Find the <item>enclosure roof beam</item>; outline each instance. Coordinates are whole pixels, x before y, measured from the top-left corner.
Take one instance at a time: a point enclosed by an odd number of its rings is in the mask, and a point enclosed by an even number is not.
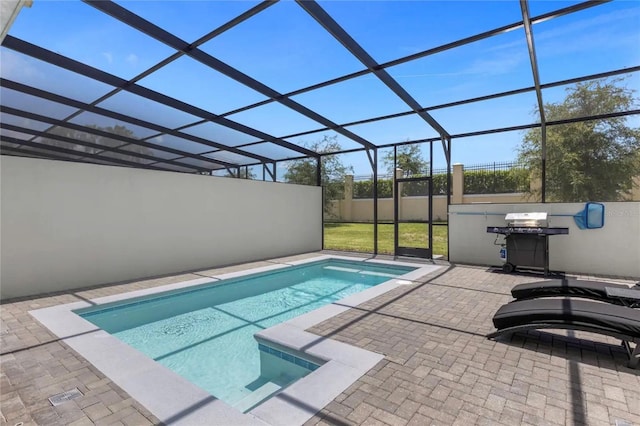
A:
[[[611,71],[588,75],[549,83],[541,84],[539,88],[544,89],[566,85],[580,82],[640,71],[640,66],[635,66]],[[423,109],[429,111],[457,106],[492,99],[518,94],[534,91],[536,86],[532,86],[523,88],[457,101],[426,107]],[[383,120],[402,117],[414,114],[413,110],[399,113],[391,114],[340,124],[345,127],[371,123]],[[326,127],[284,136],[284,138],[290,138],[308,135],[325,131]],[[256,142],[248,144],[240,145],[237,147],[244,147],[252,145],[260,142]],[[346,153],[348,151],[338,151],[336,153]],[[377,146],[380,148],[389,144]],[[355,151],[362,151],[359,147]],[[433,138],[434,141],[441,138]],[[348,150],[349,153],[353,150]]]
[[[546,122],[547,127],[551,126],[575,123],[621,117],[635,115],[640,115],[640,109],[636,109],[625,111],[601,114],[583,117],[570,118],[566,119],[556,120]],[[541,127],[541,123],[530,123],[532,124],[520,125],[470,132],[451,135],[451,139],[478,136],[515,131],[526,130]],[[380,145],[379,149],[418,143],[436,141],[440,138],[428,138],[426,139],[409,141]]]
[[[130,84],[125,80],[103,71],[19,39],[8,34],[1,45],[16,51],[57,66],[115,87],[120,87],[124,90],[198,117],[205,119],[270,142],[280,141],[283,145],[309,156],[318,156],[315,152],[300,147],[260,131],[220,116],[136,84]],[[253,158],[263,161],[257,155],[215,142],[210,140],[210,144],[216,144],[218,148],[244,156]]]
[[[204,43],[225,32],[275,3],[270,0],[266,0],[255,6],[228,22],[215,29],[191,44],[197,46]],[[117,87],[93,101],[90,105],[94,106],[122,91],[124,86],[132,84],[144,78],[179,58],[184,55],[184,52],[177,52],[172,55],[127,81],[123,86]],[[69,121],[83,112],[82,110],[77,110],[62,120]],[[205,122],[207,120],[201,120],[195,123],[192,123],[187,127]],[[52,128],[46,130],[51,130]]]
[[[41,131],[22,127],[2,122],[0,128],[26,134],[33,135],[33,138],[28,142],[34,142],[38,137],[51,139],[77,145],[84,146],[105,152],[112,152],[138,158],[150,160],[155,163],[159,162],[171,164],[178,166],[192,169],[195,171],[209,171],[210,169],[195,166],[175,161],[177,159],[163,159],[150,155],[133,151],[122,149],[122,146],[118,147],[111,147],[51,133],[47,131]],[[22,144],[26,144],[26,142],[15,142]],[[92,153],[92,155],[100,155],[97,153]],[[39,144],[46,148],[45,144]]]
[[[546,146],[546,120],[542,92],[540,86],[540,80],[538,68],[537,59],[531,21],[529,14],[529,9],[527,0],[520,0],[520,4],[523,20],[533,78],[537,100],[540,119],[541,137],[541,159],[542,163],[541,172],[542,187],[541,194],[541,201],[545,203],[546,169],[546,161],[547,157]]]
[[[384,69],[429,56],[491,37],[512,31],[523,27],[523,22],[519,21],[514,23],[438,46],[397,59],[380,64],[379,68]],[[598,1],[590,0],[584,2],[543,14],[532,18],[531,23],[535,24],[573,13],[596,6],[613,1],[614,0],[606,0]],[[355,72],[303,88],[284,94],[285,97],[291,97],[369,74],[374,71],[369,69],[365,69],[360,71]],[[275,101],[272,99],[268,99],[221,114],[223,117],[268,104]]]
[[[241,23],[276,3],[279,0],[265,0],[207,34],[191,44],[192,48],[198,46],[210,40]],[[182,51],[179,51],[126,82],[122,85],[118,87],[94,101],[89,105],[95,105],[107,99],[121,91],[126,86],[133,84],[151,74],[170,63],[174,61],[186,53]],[[181,127],[186,128],[206,122],[208,120],[204,119]],[[82,112],[79,110],[64,119],[70,120]],[[282,145],[282,143],[274,140],[273,143]],[[258,157],[247,155],[253,158]],[[268,158],[262,161],[269,161]],[[293,145],[290,149],[294,149]]]
[[[178,47],[174,47],[179,50],[168,58],[139,75],[128,81],[41,48],[10,36],[1,44],[20,52],[80,74],[113,85],[115,89],[90,105],[94,106],[102,100],[120,91],[125,90],[199,117],[203,120],[171,130],[178,132],[182,129],[198,124],[210,121],[256,137],[261,141],[230,147],[210,141],[206,145],[215,146],[210,143],[218,144],[215,148],[231,152],[238,150],[237,154],[255,159],[261,163],[274,160],[245,151],[242,148],[266,142],[270,142],[288,148],[305,155],[318,158],[322,155],[284,140],[294,136],[284,136],[280,138],[275,138],[260,131],[226,119],[225,117],[232,114],[276,101],[290,107],[286,102],[293,102],[290,97],[316,89],[364,75],[372,73],[376,74],[380,70],[424,57],[513,30],[523,27],[527,37],[530,59],[537,64],[533,40],[532,25],[541,22],[610,2],[612,0],[592,1],[587,1],[534,17],[529,16],[528,6],[524,9],[527,0],[520,0],[523,16],[522,21],[469,37],[388,62],[377,65],[371,57],[373,64],[364,63],[367,69],[350,74],[285,94],[280,94],[267,86],[254,80],[222,62],[197,49],[196,47],[249,18],[277,2],[277,0],[266,0],[191,44],[187,44],[178,38],[112,2],[100,2],[92,0],[84,0],[89,4],[101,10],[101,4],[106,3],[107,8],[120,8],[154,30],[160,31],[161,35],[166,34],[175,42],[183,43]],[[214,114],[137,85],[135,82],[154,72],[173,60],[186,54],[204,63],[197,55],[205,55],[206,60],[218,61],[220,66],[227,67],[229,72],[237,72],[239,77],[247,77],[249,83],[261,85],[270,94],[264,93],[270,99],[219,115]],[[298,136],[320,132],[330,129],[338,130],[338,128],[348,132],[345,128],[351,125],[373,122],[388,118],[399,117],[407,115],[426,113],[431,110],[448,107],[520,93],[525,91],[536,90],[536,95],[540,97],[538,104],[541,104],[542,96],[541,89],[555,85],[568,84],[583,80],[573,79],[554,83],[540,84],[539,75],[533,88],[527,88],[460,101],[423,108],[416,110],[409,104],[412,110],[407,112],[344,124],[338,124],[331,122],[325,123],[312,117],[309,117],[323,124],[324,128],[296,134]],[[503,132],[509,129],[524,128],[520,126],[511,127],[450,136],[455,137],[464,137],[474,135]],[[179,152],[181,156],[193,158],[212,163],[223,164],[229,164],[198,155],[189,154],[178,150],[172,150]],[[621,70],[599,74],[597,78],[620,73],[637,71],[640,67],[634,67],[625,70]],[[541,125],[529,125],[528,129],[553,124],[541,118]],[[331,155],[341,153],[361,151],[365,149],[355,149],[335,152]],[[53,58],[62,58],[65,65],[76,64],[70,67],[62,65]],[[18,46],[31,46],[27,51],[19,50]],[[123,140],[117,135],[109,134],[108,138]],[[334,22],[337,27],[350,39],[350,35]],[[153,149],[169,151],[160,146],[153,145]],[[380,145],[382,147],[407,144],[403,143]],[[322,12],[327,13],[313,1],[311,8],[317,6]],[[406,143],[417,143],[432,139],[430,138]],[[68,120],[82,111],[79,111],[64,120]],[[306,9],[305,2],[299,1],[300,5]],[[369,56],[360,46],[356,45],[364,54]],[[543,105],[539,109],[544,116],[544,109]],[[142,121],[131,116],[127,119]],[[538,72],[533,70],[534,65],[532,61],[532,71],[535,75]],[[143,29],[134,27],[155,37]],[[82,131],[88,132],[92,129],[86,128]],[[634,114],[634,112],[627,112],[623,115]],[[191,166],[180,164],[181,168]],[[33,54],[38,48],[40,53]],[[235,163],[227,167],[236,167]],[[100,78],[105,77],[110,83]],[[139,140],[134,145],[141,145]],[[587,117],[586,120],[598,118]],[[181,134],[173,136],[186,137]],[[534,85],[537,79],[534,74]],[[529,37],[532,43],[529,47]],[[583,118],[576,121],[586,121]],[[156,37],[159,41],[167,42]],[[119,17],[112,15],[118,19],[122,21]],[[204,64],[212,67],[212,64]],[[441,138],[433,138],[434,141]],[[122,114],[121,118],[127,117]],[[310,114],[315,112],[309,110]],[[330,20],[333,19],[327,14]],[[100,79],[94,76],[99,75]],[[243,81],[237,80],[246,85]],[[85,73],[88,69],[90,73]],[[353,51],[354,56],[358,57]],[[399,84],[400,89],[404,90]],[[145,139],[155,137],[151,136]]]
[[[182,51],[194,59],[213,69],[270,98],[313,120],[318,122],[350,139],[354,140],[366,147],[372,148],[375,146],[365,139],[339,126],[321,115],[286,97],[282,94],[201,50],[190,45],[176,36],[168,32],[111,1],[95,0],[83,0],[84,2],[134,28],[177,50]],[[302,152],[300,146],[283,141],[285,147]],[[307,150],[306,155],[317,157],[317,153]]]
[[[548,83],[540,84],[540,89],[545,89],[559,86],[572,84],[584,81],[597,79],[640,71],[640,66],[636,66],[632,67],[627,67],[620,69],[599,73]],[[536,90],[535,85],[523,88],[477,97],[426,107],[425,109],[429,111],[457,106],[481,101],[488,100],[534,91]],[[398,116],[411,114],[410,110],[409,112],[394,114]],[[351,122],[347,125],[353,125]]]
[[[139,145],[151,149],[169,152],[179,156],[188,157],[226,167],[236,167],[236,164],[225,162],[220,160],[216,160],[183,151],[146,142],[120,135],[116,135],[112,133],[97,129],[76,124],[29,112],[6,106],[2,106],[2,112],[9,114],[14,115],[63,127],[119,141],[124,144]],[[165,160],[160,158],[155,159],[161,162]],[[46,133],[46,137],[50,137],[51,133]],[[104,147],[105,150],[109,147]]]
[[[640,108],[632,110],[617,112],[593,115],[582,117],[571,118],[558,120],[546,121],[546,125],[547,127],[551,126],[599,120],[635,115],[640,115]],[[515,126],[465,133],[452,135],[452,138],[458,138],[476,136],[513,131],[533,129],[541,127],[541,123],[534,123],[532,124]]]
[[[381,66],[385,68],[402,64],[410,61],[428,56],[465,45],[501,34],[516,30],[523,27],[524,23],[523,20],[515,23],[510,24],[472,36],[467,37],[459,40],[426,50],[384,63]],[[540,15],[531,19],[531,24],[536,24],[596,6],[613,1],[613,0],[590,0]]]
[[[298,4],[322,26],[339,42],[357,58],[366,68],[372,72],[391,90],[416,113],[442,136],[445,137],[449,136],[448,132],[429,114],[423,108],[387,71],[383,69],[328,13],[314,0],[295,0]]]
[[[156,170],[168,171],[170,169],[163,168],[155,165],[138,163],[121,159],[99,156],[90,153],[51,145],[47,145],[36,143],[37,142],[26,141],[8,136],[3,135],[0,136],[0,140],[7,142],[42,150],[55,152],[72,156],[72,157],[65,159],[73,161],[73,157],[83,157],[110,162],[114,164],[132,167]],[[38,155],[47,156],[47,153],[32,152],[32,154],[38,156]],[[3,146],[2,148],[3,152],[7,148],[12,148],[15,150],[21,149],[17,147],[9,147]]]
[[[30,156],[60,161],[81,162],[86,162],[66,157],[48,152],[36,152],[21,148],[3,145],[1,147],[1,155],[24,157],[25,156]],[[4,141],[5,136],[0,136],[0,140]],[[90,157],[89,159],[96,157]],[[94,164],[99,164],[97,163],[91,163]]]
[[[635,115],[640,115],[640,109],[636,109],[626,111],[602,114],[590,116],[548,121],[546,122],[547,126],[551,126],[598,120],[621,117]],[[513,131],[526,130],[541,127],[540,123],[529,124],[514,126],[485,130],[450,135],[452,139],[476,136],[481,136],[491,134],[508,132]],[[382,149],[414,144],[441,141],[441,136],[428,138],[378,145],[378,149]],[[321,156],[329,155],[355,153],[365,150],[364,148],[355,148],[336,152],[321,154]]]
[[[157,131],[163,134],[167,134],[209,146],[219,148],[218,144],[213,143],[207,139],[185,133],[146,121],[89,104],[85,103],[59,95],[9,80],[0,77],[0,86],[12,89],[23,93],[42,98],[62,104],[112,118]],[[273,159],[255,154],[250,157],[258,160],[262,162],[272,162]],[[194,157],[205,161],[212,161],[212,159],[198,155]],[[139,140],[143,141],[151,139],[159,135],[153,135]],[[235,163],[221,162],[220,164],[227,166]]]

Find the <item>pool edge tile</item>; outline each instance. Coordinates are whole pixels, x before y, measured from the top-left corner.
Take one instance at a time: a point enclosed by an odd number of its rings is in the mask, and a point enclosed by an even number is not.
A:
[[[254,424],[264,426],[266,418],[272,418],[272,424],[302,424],[316,413],[292,404],[282,405],[286,399],[304,401],[318,411],[379,362],[384,356],[361,348],[318,336],[303,330],[349,309],[362,301],[354,300],[342,306],[331,304],[263,331],[270,335],[283,325],[297,330],[301,345],[307,345],[310,339],[316,343],[307,348],[299,347],[303,361],[322,360],[324,364],[282,391],[281,396],[270,399],[245,415],[169,370],[70,311],[90,306],[94,303],[101,304],[178,289],[211,282],[221,277],[231,278],[329,259],[364,261],[368,259],[329,255],[321,255],[285,264],[248,269],[243,271],[187,281],[95,299],[91,302],[78,302],[30,311],[31,315],[135,399],[163,422],[174,424],[205,424],[213,418],[226,424]],[[441,266],[400,262],[405,266],[420,268],[410,274],[423,270],[419,276],[427,275],[425,266],[437,269]],[[384,292],[410,281],[394,283],[390,281],[380,284],[386,288]],[[282,348],[296,347],[289,332],[289,338],[282,339]],[[271,400],[274,404],[271,417],[259,414],[268,409]],[[110,351],[113,347],[118,348],[116,359]],[[376,297],[378,293],[371,292],[366,300]],[[179,398],[174,394],[179,389]]]

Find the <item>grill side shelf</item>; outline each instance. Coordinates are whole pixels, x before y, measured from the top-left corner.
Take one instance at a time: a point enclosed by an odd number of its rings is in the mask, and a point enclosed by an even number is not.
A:
[[[489,233],[503,234],[507,235],[512,234],[526,234],[549,235],[563,235],[569,234],[569,228],[553,227],[546,228],[544,227],[494,227],[490,226],[486,228],[486,232]]]

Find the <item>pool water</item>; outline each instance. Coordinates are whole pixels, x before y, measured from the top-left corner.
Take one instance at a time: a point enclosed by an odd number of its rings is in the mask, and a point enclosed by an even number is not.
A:
[[[331,259],[304,265],[201,285],[190,288],[78,310],[79,315],[215,396],[242,411],[246,411],[265,398],[314,370],[317,365],[259,345],[253,336],[257,332],[369,288],[415,269],[410,267],[384,265]],[[282,359],[288,362],[289,368],[282,369]],[[276,361],[279,369],[276,373],[271,364]]]

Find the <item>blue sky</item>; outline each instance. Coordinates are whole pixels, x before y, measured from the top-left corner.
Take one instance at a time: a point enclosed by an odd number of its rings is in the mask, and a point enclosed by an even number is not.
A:
[[[294,2],[284,0],[201,46],[202,50],[283,93],[363,69],[362,65]],[[519,1],[322,1],[318,2],[379,64],[521,20]],[[31,8],[24,8],[9,33],[128,80],[174,53],[170,48],[80,2],[36,0]],[[542,83],[627,67],[640,65],[640,3],[620,0],[533,25]],[[519,29],[498,36],[386,69],[424,107],[533,85],[524,31]],[[266,98],[188,57],[182,57],[138,83],[219,115]],[[404,111],[410,109],[374,76],[368,75],[292,97],[297,101],[339,124]],[[258,3],[250,1],[118,1],[123,6],[190,43]],[[431,112],[433,117],[451,134],[532,123],[536,100],[534,92]],[[2,48],[2,76],[88,102],[108,92],[109,87]],[[453,161],[468,164],[513,160],[523,132],[514,132],[454,140]],[[230,115],[231,119],[279,137],[322,127],[318,123],[274,102],[256,109]],[[411,116],[347,128],[377,145],[438,135],[422,119]],[[123,92],[99,105],[170,127],[176,127],[199,120],[195,117]],[[185,131],[199,136],[216,138],[233,146],[257,139],[213,125],[203,125]],[[575,2],[530,1],[532,17]],[[353,165],[357,175],[371,173],[365,154],[344,155],[344,161]],[[118,123],[85,113],[73,119],[76,123],[110,125]],[[266,143],[252,150],[264,155],[288,155],[287,151]],[[564,87],[544,90],[544,102],[557,102],[564,97]],[[187,150],[185,142],[161,137],[153,142]],[[38,105],[42,112],[64,115],[69,111],[54,105]],[[287,139],[296,143],[316,141],[331,132]],[[434,168],[445,166],[439,143],[434,148]],[[640,88],[640,73],[636,73],[625,81],[629,87]],[[342,148],[356,148],[357,143],[338,135]],[[133,128],[139,137],[149,136],[149,131]],[[23,96],[19,101],[28,106],[33,100]],[[202,147],[192,146],[189,152],[201,152]],[[4,88],[1,96],[14,96]]]

